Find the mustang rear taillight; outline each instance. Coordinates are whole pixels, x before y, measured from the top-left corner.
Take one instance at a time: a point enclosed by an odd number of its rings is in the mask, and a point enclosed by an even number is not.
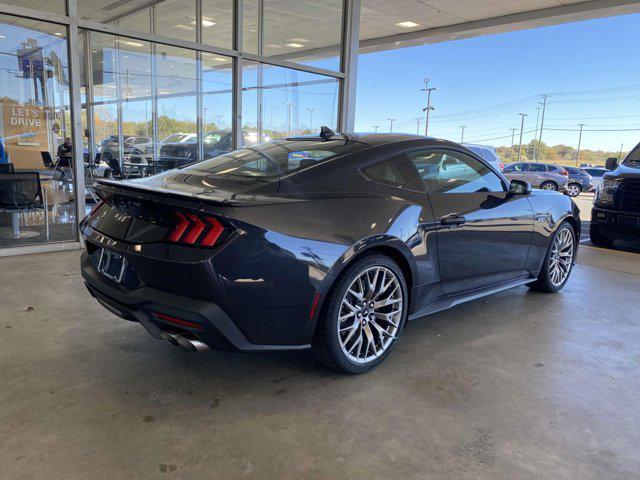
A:
[[[218,220],[211,216],[206,216],[201,214],[174,212],[175,222],[173,227],[167,234],[165,238],[166,241],[188,245],[207,247],[214,247],[224,231],[224,227]]]

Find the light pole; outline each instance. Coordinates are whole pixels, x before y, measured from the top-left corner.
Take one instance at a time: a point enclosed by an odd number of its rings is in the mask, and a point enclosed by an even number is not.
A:
[[[536,117],[536,123],[534,137],[537,140],[539,121],[541,107],[538,104],[538,107],[536,107],[537,112]],[[534,144],[533,156],[534,160],[537,156],[537,151],[536,144]]]
[[[397,120],[393,118],[389,118],[387,119],[390,123],[390,127],[389,132],[392,133],[393,131],[393,123]]]
[[[421,117],[417,117],[416,120],[417,125],[416,134],[419,135],[421,121],[422,119]]]
[[[620,161],[622,156],[623,148],[624,144],[621,144],[621,145],[618,157],[618,161]]]
[[[378,125],[374,125],[372,126],[374,129],[374,133],[377,133],[379,128],[381,127]]]
[[[541,146],[544,121],[547,103],[548,98],[552,95],[548,94],[545,94],[540,96],[544,97],[543,98],[542,107],[542,112],[539,132],[538,143],[538,147],[537,151],[536,162],[539,162],[540,154],[539,156]]]
[[[513,153],[514,139],[515,133],[517,130],[517,128],[511,128],[512,135],[511,136],[511,143],[510,158],[511,162],[513,159]]]
[[[427,78],[424,80],[425,84],[425,88],[420,90],[427,92],[427,106],[422,110],[426,112],[425,132],[425,136],[429,136],[428,135],[430,112],[435,109],[431,104],[431,92],[438,89],[437,88],[428,86],[431,79]]]
[[[464,134],[466,126],[467,125],[460,125],[461,131],[461,138],[460,143],[463,143],[464,141]]]
[[[581,140],[582,136],[583,128],[585,125],[586,124],[580,123],[579,126],[580,127],[578,143],[576,159],[576,167],[578,166],[579,160],[580,151],[581,145]]]
[[[283,102],[283,105],[287,106],[287,119],[288,131],[288,135],[291,135],[291,109],[295,104],[292,102]]]
[[[518,150],[518,160],[519,162],[521,158],[522,140],[523,133],[524,121],[525,117],[529,115],[522,113],[518,113],[521,117],[521,123],[520,136]]]
[[[310,130],[313,130],[313,113],[315,110],[315,108],[311,107],[307,108],[307,110],[308,111],[309,111],[310,118],[310,122],[309,126]]]

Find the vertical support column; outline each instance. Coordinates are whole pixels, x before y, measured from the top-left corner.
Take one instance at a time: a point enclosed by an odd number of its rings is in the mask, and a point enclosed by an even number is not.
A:
[[[346,132],[353,132],[355,125],[355,109],[356,95],[357,69],[359,50],[359,35],[361,4],[361,0],[344,0],[343,26],[342,39],[341,72],[345,73],[345,78],[341,80],[339,102],[339,109],[338,130]]]
[[[158,110],[157,87],[157,44],[152,42],[150,51],[151,57],[151,73],[152,123],[153,149],[152,160],[152,165],[148,167],[147,172],[149,174],[153,174],[157,173],[159,160],[159,149],[158,126]],[[151,34],[155,35],[155,6],[150,7],[150,30]]]
[[[85,70],[86,82],[87,82],[85,95],[86,99],[86,124],[89,131],[88,142],[89,161],[93,162],[97,156],[94,122],[94,110],[93,87],[93,57],[91,43],[91,32],[85,30],[85,48],[84,52],[85,58]]]
[[[196,96],[197,116],[196,120],[198,160],[204,160],[204,146],[203,142],[205,132],[204,117],[203,88],[202,84],[203,80],[203,70],[202,53],[199,51],[196,52]],[[196,0],[196,43],[203,44],[202,25],[202,8],[203,10],[202,0]]]
[[[118,145],[118,162],[120,166],[121,177],[124,177],[124,145],[123,122],[123,100],[122,95],[123,91],[122,87],[121,70],[120,59],[121,61],[120,48],[117,35],[114,39],[115,65],[116,100],[116,106]]]
[[[261,144],[263,133],[264,106],[263,97],[263,69],[264,67],[262,63],[258,63],[257,68],[257,74],[256,115],[257,137],[257,142]],[[257,52],[261,57],[264,53],[264,0],[258,0],[258,26],[257,30],[258,36]],[[273,124],[269,127],[273,128]]]
[[[234,148],[239,148],[243,145],[242,122],[242,55],[241,54],[233,58],[233,77],[232,88],[233,90],[232,127],[234,142]],[[233,31],[233,47],[236,51],[241,52],[243,45],[242,39],[243,27],[243,0],[234,0],[234,9],[233,16],[234,20]]]
[[[70,23],[68,27],[68,52],[70,75],[70,97],[72,132],[73,165],[75,184],[74,196],[75,196],[76,219],[78,223],[85,215],[85,185],[83,143],[81,88],[80,61],[77,5],[77,0],[67,0],[67,9],[70,19]],[[75,231],[82,243],[82,238],[79,234],[79,230]]]

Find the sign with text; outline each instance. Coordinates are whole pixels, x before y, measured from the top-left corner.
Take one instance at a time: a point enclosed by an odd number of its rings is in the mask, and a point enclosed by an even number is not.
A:
[[[1,105],[3,126],[3,135],[5,146],[12,162],[16,169],[43,169],[41,151],[49,151],[49,135],[46,108],[32,105],[22,105],[16,102],[3,100]]]

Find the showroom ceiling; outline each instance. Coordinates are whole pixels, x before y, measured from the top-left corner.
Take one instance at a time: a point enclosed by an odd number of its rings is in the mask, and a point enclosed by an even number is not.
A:
[[[640,11],[640,2],[624,0],[362,0],[360,34],[363,50],[368,51],[393,48],[534,27]],[[339,21],[342,0],[264,0],[265,37],[265,54],[291,58],[330,51],[333,55],[339,42]],[[155,2],[151,0],[79,0],[78,7],[81,19],[99,22],[112,22],[153,4],[162,4],[161,17],[179,19],[189,14],[186,0]],[[230,0],[205,0],[208,11],[214,16],[216,11],[222,17],[214,28],[230,29]],[[250,25],[255,22],[258,0],[245,0],[245,36],[249,38],[256,29]],[[4,0],[4,3],[45,10],[47,4],[61,4],[59,0]]]

